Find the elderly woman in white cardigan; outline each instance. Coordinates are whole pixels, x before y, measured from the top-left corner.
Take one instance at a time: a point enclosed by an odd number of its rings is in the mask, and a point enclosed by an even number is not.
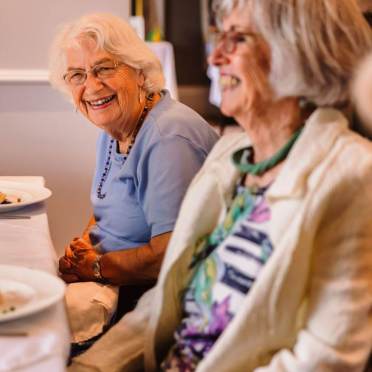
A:
[[[210,62],[219,68],[222,97],[221,109],[224,114],[234,117],[243,129],[243,133],[225,137],[216,145],[186,194],[156,287],[141,300],[138,307],[86,354],[76,359],[71,369],[125,370],[208,371],[274,371],[362,371],[370,352],[372,340],[372,145],[348,128],[349,82],[355,65],[371,45],[370,31],[355,0],[215,0],[215,8],[220,27]]]

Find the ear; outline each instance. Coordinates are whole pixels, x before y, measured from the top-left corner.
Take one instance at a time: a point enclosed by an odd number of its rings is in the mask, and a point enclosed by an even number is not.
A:
[[[142,88],[144,84],[145,80],[145,76],[142,70],[138,70],[137,75],[138,73],[137,78],[137,83],[140,88]]]
[[[354,76],[352,87],[352,95],[358,112],[361,117],[369,127],[369,132],[372,133],[372,109],[371,105],[372,99],[372,53],[370,53],[359,65]]]

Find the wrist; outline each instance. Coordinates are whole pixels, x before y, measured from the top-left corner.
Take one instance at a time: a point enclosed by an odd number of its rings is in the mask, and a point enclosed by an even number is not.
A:
[[[101,261],[102,255],[97,255],[92,265],[93,273],[94,277],[96,281],[103,281],[104,279],[102,275],[101,268]]]

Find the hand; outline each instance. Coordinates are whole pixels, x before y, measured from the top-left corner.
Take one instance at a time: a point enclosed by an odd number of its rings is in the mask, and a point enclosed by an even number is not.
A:
[[[59,270],[61,274],[61,278],[68,283],[80,281],[95,281],[96,279],[94,275],[93,265],[97,258],[100,254],[87,242],[80,238],[76,238],[65,248],[65,255],[59,259]]]

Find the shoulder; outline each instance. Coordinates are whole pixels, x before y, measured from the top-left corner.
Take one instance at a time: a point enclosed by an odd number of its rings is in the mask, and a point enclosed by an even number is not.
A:
[[[237,150],[250,144],[250,140],[245,132],[223,135],[213,148],[206,159],[201,169],[194,179],[192,184],[195,189],[201,183],[212,181],[225,186],[222,187],[228,188],[231,181],[235,179],[236,175],[236,170],[231,160],[232,154]]]
[[[367,182],[371,185],[372,175],[372,143],[367,139],[352,131],[347,129],[340,136],[338,140],[339,142],[339,152],[336,160],[339,165],[340,170],[344,173],[351,175],[357,179],[363,184]]]
[[[322,160],[332,162],[333,166],[330,170],[353,173],[357,168],[364,168],[369,171],[369,164],[372,159],[372,145],[370,141],[355,132],[349,128],[348,120],[340,111],[329,108],[323,108],[316,111],[309,119],[305,127],[303,135],[298,141],[301,146],[301,154],[297,152],[298,159],[305,161],[308,157],[319,158],[318,161]]]
[[[99,134],[97,140],[97,150],[98,152],[103,151],[103,152],[107,150],[110,146],[111,145],[113,140],[106,132],[102,130]]]
[[[302,154],[297,157],[297,167],[307,163],[307,158],[314,159],[308,163],[313,163],[314,166],[308,176],[308,186],[314,186],[318,196],[327,196],[334,206],[338,208],[341,204],[352,207],[357,205],[356,200],[360,199],[371,200],[372,194],[372,144],[370,141],[348,128],[348,124],[346,118],[340,113],[337,115],[328,110],[323,118],[330,120],[319,120],[308,133],[306,140],[302,143],[301,150]],[[295,164],[292,169],[296,167]]]
[[[186,138],[195,141],[212,140],[216,143],[218,136],[210,125],[197,113],[189,107],[171,98],[168,92],[166,92],[156,106],[149,112],[147,123],[147,127],[151,127],[151,131],[152,133],[164,138],[178,136]]]
[[[241,148],[250,145],[250,140],[245,132],[236,133],[224,135],[220,138],[213,148],[208,157],[207,160],[209,163],[226,159],[230,159],[232,153]]]

